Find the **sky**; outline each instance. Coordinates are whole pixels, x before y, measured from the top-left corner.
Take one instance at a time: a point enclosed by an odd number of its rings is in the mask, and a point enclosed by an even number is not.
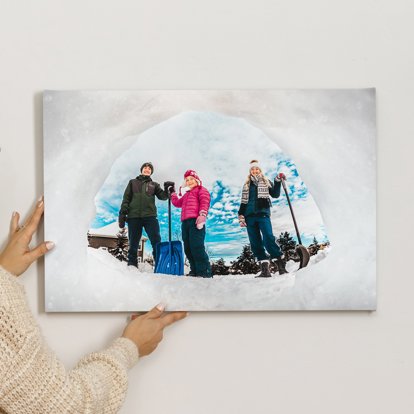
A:
[[[184,172],[188,169],[195,169],[212,197],[207,221],[206,248],[212,260],[222,257],[228,262],[235,259],[241,252],[243,245],[248,244],[247,231],[239,227],[237,212],[240,205],[241,190],[249,171],[249,163],[253,158],[258,160],[266,176],[272,180],[278,172],[283,172],[287,177],[288,192],[297,220],[303,244],[308,246],[315,236],[319,242],[326,242],[328,238],[322,218],[316,203],[299,174],[294,161],[283,153],[277,144],[268,138],[264,132],[241,117],[234,117],[212,112],[188,111],[175,116],[150,128],[133,138],[134,143],[119,156],[112,165],[109,173],[95,197],[96,215],[92,218],[90,233],[99,228],[100,233],[105,232],[104,226],[108,226],[108,233],[113,235],[124,190],[130,179],[138,176],[141,164],[150,160],[154,166],[153,180],[162,184],[166,180],[175,181],[177,189],[182,184]],[[271,219],[274,233],[277,237],[286,230],[297,240],[286,197],[282,189],[280,198],[272,200]],[[160,224],[162,241],[168,240],[168,209],[166,201],[157,200],[158,217]],[[173,239],[180,238],[180,209],[172,207],[172,229]],[[147,252],[151,251],[148,240],[146,247]]]

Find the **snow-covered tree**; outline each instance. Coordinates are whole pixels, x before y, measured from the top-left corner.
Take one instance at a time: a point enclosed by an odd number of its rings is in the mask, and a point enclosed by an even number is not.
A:
[[[150,264],[148,265],[154,266],[154,259],[152,255],[147,255],[145,259],[144,258],[144,262]]]
[[[240,256],[236,260],[231,262],[230,273],[235,274],[255,274],[259,271],[260,267],[256,261],[251,250],[250,245],[245,245]]]
[[[230,269],[228,265],[227,267],[223,258],[221,258],[216,261],[213,261],[211,264],[212,274],[215,275],[227,275],[230,273],[229,270]]]
[[[314,236],[312,244],[309,245],[308,248],[310,255],[316,255],[320,249],[321,246],[317,240],[315,236]]]
[[[112,248],[108,248],[108,252],[121,261],[127,261],[128,259],[128,240],[126,234],[126,230],[125,228],[120,230],[117,234],[117,242],[116,247]]]
[[[297,244],[296,242],[290,234],[289,232],[285,232],[280,234],[279,239],[278,237],[277,242],[284,255],[285,259],[285,261],[289,261],[291,259],[296,260],[294,261],[299,260],[296,253],[295,248]]]

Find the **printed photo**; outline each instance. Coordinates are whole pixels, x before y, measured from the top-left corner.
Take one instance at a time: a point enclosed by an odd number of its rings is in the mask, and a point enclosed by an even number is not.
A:
[[[45,237],[56,241],[56,248],[46,258],[46,311],[144,311],[163,301],[169,310],[199,311],[376,309],[375,244],[375,90],[357,90],[149,91],[45,91],[44,98]]]

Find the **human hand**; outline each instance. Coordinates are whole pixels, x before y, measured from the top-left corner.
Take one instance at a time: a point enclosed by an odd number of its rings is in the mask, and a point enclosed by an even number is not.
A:
[[[286,175],[283,173],[278,173],[275,179],[278,181],[286,180]]]
[[[244,228],[247,227],[247,224],[244,216],[243,215],[239,215],[238,219],[239,221],[240,227]]]
[[[118,219],[119,228],[123,229],[125,227],[126,219],[127,221],[127,216],[125,214],[121,214],[120,212]]]
[[[31,216],[22,227],[19,224],[20,215],[16,212],[13,213],[10,225],[9,241],[5,248],[0,254],[0,264],[4,269],[17,276],[21,275],[31,264],[46,253],[46,252],[54,247],[54,243],[49,241],[40,243],[36,248],[30,249],[29,245],[32,239],[33,234],[37,231],[39,223],[44,211],[44,202],[42,197],[37,203]]]
[[[163,337],[163,332],[164,328],[179,320],[183,319],[187,316],[187,312],[175,312],[165,313],[163,305],[159,304],[147,313],[136,317],[126,326],[122,336],[132,340],[137,346],[140,358],[141,357],[148,355],[154,351]]]
[[[203,211],[200,211],[199,215],[196,220],[196,225],[197,229],[201,230],[204,226],[206,222],[206,215],[207,215],[206,211],[202,210]]]
[[[164,191],[168,193],[169,194],[171,194],[175,192],[175,183],[171,181],[167,181],[165,182],[164,183]]]

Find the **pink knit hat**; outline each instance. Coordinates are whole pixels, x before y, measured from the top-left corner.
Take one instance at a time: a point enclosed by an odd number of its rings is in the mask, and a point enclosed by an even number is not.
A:
[[[197,181],[198,185],[202,186],[202,182],[201,180],[197,174],[194,170],[187,170],[184,175],[184,179],[185,179],[189,176],[191,176]]]

